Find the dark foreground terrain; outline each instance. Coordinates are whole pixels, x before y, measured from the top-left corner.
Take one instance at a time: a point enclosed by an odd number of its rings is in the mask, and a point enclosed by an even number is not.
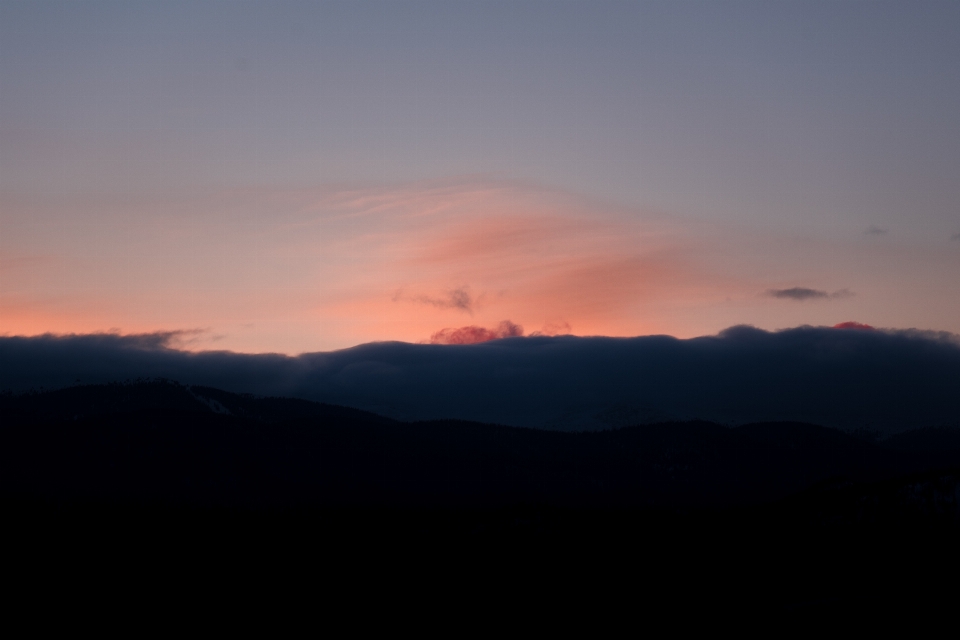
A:
[[[505,606],[566,607],[569,601],[661,614],[683,610],[688,621],[708,612],[749,617],[773,611],[809,619],[841,612],[880,615],[950,606],[955,594],[955,549],[960,528],[960,432],[927,428],[880,440],[869,433],[851,434],[807,424],[773,423],[730,427],[704,422],[647,425],[602,432],[564,433],[451,421],[401,423],[361,411],[291,399],[257,398],[159,380],[0,397],[0,478],[8,539],[8,568],[26,569],[23,580],[69,584],[68,578],[108,573],[121,582],[172,571],[191,576],[191,586],[241,584],[258,575],[257,583],[335,585],[341,597],[382,592],[461,602],[481,592]]]

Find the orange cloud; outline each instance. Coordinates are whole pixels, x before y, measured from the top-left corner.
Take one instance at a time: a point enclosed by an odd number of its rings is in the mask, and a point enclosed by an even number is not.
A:
[[[475,326],[467,326],[454,329],[450,328],[445,328],[431,335],[428,343],[432,344],[459,345],[472,344],[510,337],[521,337],[525,333],[522,327],[507,320],[501,322],[493,329]]]
[[[868,324],[864,324],[852,321],[848,321],[833,325],[833,328],[838,329],[870,330],[874,330],[875,328]]]

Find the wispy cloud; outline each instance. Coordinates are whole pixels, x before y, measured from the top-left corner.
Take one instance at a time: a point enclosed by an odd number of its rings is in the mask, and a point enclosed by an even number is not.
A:
[[[589,202],[573,194],[529,185],[466,183],[458,191],[452,187],[426,188],[417,196],[401,188],[392,202],[388,190],[363,197],[356,193],[335,205],[367,217],[363,231],[333,214],[325,218],[326,261],[343,259],[355,263],[364,255],[363,268],[346,272],[338,284],[344,293],[327,297],[325,313],[353,319],[377,315],[376,321],[392,338],[419,339],[447,323],[450,311],[472,315],[477,326],[490,327],[506,316],[526,326],[545,327],[541,333],[569,333],[571,322],[581,331],[599,334],[632,335],[648,330],[643,322],[656,301],[696,300],[704,291],[709,296],[728,295],[736,284],[700,262],[688,229],[637,210],[625,211],[607,203]]]
[[[473,313],[474,305],[476,301],[470,294],[466,286],[447,291],[441,297],[433,297],[425,295],[406,297],[400,292],[394,295],[394,301],[407,300],[432,306],[441,309],[455,309],[471,314]]]
[[[957,233],[951,236],[951,240],[954,241],[960,241],[960,232]]]
[[[880,227],[872,225],[865,230],[865,235],[876,236],[880,236],[887,235],[889,231],[888,229]]]
[[[769,289],[765,294],[766,296],[780,299],[786,299],[800,301],[823,299],[841,299],[853,297],[855,294],[847,289],[842,289],[832,293],[822,290],[800,287],[795,287],[784,289]]]
[[[548,322],[544,324],[543,328],[530,334],[532,336],[547,336],[568,335],[572,333],[572,326],[567,321],[556,321],[554,322]]]

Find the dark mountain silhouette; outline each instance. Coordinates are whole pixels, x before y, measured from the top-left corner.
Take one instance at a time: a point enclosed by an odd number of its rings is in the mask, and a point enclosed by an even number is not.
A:
[[[559,602],[572,598],[663,614],[757,615],[756,611],[805,612],[805,616],[909,610],[917,602],[928,609],[948,596],[928,574],[949,569],[958,520],[960,449],[954,429],[927,429],[885,438],[795,422],[751,424],[733,428],[703,421],[663,423],[589,432],[558,432],[449,420],[404,423],[362,411],[296,399],[260,397],[154,380],[0,396],[0,489],[10,548],[24,561],[23,580],[66,568],[79,575],[119,570],[133,556],[150,575],[205,566],[227,580],[290,584],[292,574],[318,576],[344,590],[368,588],[363,576],[376,575],[397,593],[409,588],[404,575],[430,580],[434,602],[452,604],[458,588],[487,582],[519,603],[532,592]],[[625,601],[624,581],[643,582],[646,595],[640,604]]]
[[[257,397],[163,381],[81,386],[40,393],[4,396],[0,402],[3,473],[5,485],[31,494],[128,501],[162,501],[177,504],[256,506],[389,505],[461,506],[522,504],[690,507],[722,507],[772,502],[832,479],[866,483],[954,466],[960,461],[959,432],[949,429],[926,429],[875,442],[831,428],[801,423],[758,423],[733,428],[701,421],[641,425],[597,432],[555,432],[449,420],[403,423],[362,411],[296,399]]]

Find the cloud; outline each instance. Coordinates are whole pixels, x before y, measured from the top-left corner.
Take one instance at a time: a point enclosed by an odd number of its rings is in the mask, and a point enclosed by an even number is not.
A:
[[[297,397],[359,408],[402,419],[457,418],[522,426],[567,429],[605,428],[608,415],[643,415],[666,419],[702,418],[732,423],[772,420],[797,420],[845,428],[869,427],[890,432],[911,427],[960,424],[960,337],[953,334],[888,330],[861,331],[807,326],[772,333],[739,325],[712,336],[689,339],[655,336],[627,338],[530,337],[470,344],[371,343],[344,350],[288,356],[274,354],[250,355],[222,351],[190,353],[171,348],[171,333],[124,336],[107,334],[0,338],[0,389],[21,391],[42,386],[48,388],[149,377],[160,377],[237,392]],[[505,325],[500,334],[520,331]]]
[[[572,334],[572,327],[567,321],[558,321],[554,322],[546,322],[541,330],[533,332],[530,336],[545,336],[568,335]]]
[[[889,231],[888,229],[872,225],[864,232],[866,236],[867,235],[876,236],[880,236],[887,235]]]
[[[523,337],[523,328],[509,321],[502,321],[496,328],[490,329],[474,326],[470,326],[458,328],[445,328],[431,335],[429,342],[431,344],[462,345],[467,344],[473,344],[511,337]]]
[[[55,335],[50,333],[34,337],[25,338],[17,337],[1,339],[12,345],[21,344],[48,345],[70,344],[81,349],[89,349],[95,351],[99,349],[111,350],[155,352],[166,351],[174,352],[186,342],[192,342],[191,337],[204,332],[200,330],[176,330],[129,334],[121,334],[119,330],[84,334]]]
[[[432,297],[423,295],[410,298],[409,299],[420,303],[430,305],[442,309],[458,309],[472,314],[474,302],[466,287],[462,287],[453,290],[447,291],[443,297]],[[395,296],[394,301],[401,297]]]
[[[776,298],[797,300],[801,301],[805,300],[830,298],[830,294],[825,291],[799,287],[785,289],[771,289],[766,292],[767,296]]]
[[[800,287],[795,287],[786,289],[770,289],[764,294],[770,297],[802,301],[816,299],[846,299],[854,296],[855,294],[847,289],[843,289],[830,293],[826,291]]]
[[[866,330],[875,330],[875,328],[869,324],[865,324],[852,321],[848,321],[833,325],[833,329],[843,329]]]
[[[951,240],[954,241],[960,241],[960,232],[957,233],[951,236]]]

